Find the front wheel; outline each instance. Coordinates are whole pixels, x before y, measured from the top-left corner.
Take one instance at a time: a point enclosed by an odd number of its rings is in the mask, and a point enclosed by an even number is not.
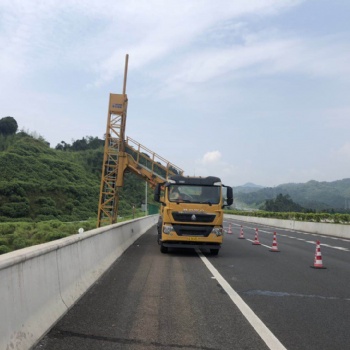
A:
[[[218,255],[219,251],[219,249],[210,249],[211,254],[214,255]]]
[[[165,254],[166,253],[168,252],[168,247],[166,247],[162,244],[160,244],[160,249],[161,253]]]

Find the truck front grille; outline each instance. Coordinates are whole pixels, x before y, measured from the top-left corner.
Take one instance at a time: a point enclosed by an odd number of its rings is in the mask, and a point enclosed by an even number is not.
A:
[[[215,214],[194,213],[192,213],[172,212],[172,214],[174,221],[181,222],[198,222],[209,223],[214,221],[216,216]]]
[[[173,227],[175,231],[178,236],[195,236],[208,237],[211,232],[213,228],[213,226],[209,226],[191,225],[173,225]]]

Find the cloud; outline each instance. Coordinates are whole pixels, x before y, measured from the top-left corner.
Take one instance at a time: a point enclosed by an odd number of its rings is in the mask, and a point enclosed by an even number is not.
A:
[[[218,151],[212,151],[205,153],[201,161],[202,164],[205,165],[210,165],[219,162],[222,156],[220,152]]]
[[[98,77],[92,85],[100,86],[114,80],[118,74],[119,58],[124,56],[127,51],[133,59],[132,69],[139,69],[154,64],[156,68],[150,68],[152,74],[159,75],[158,71],[167,68],[163,75],[168,75],[170,69],[170,79],[176,87],[176,82],[183,77],[177,76],[178,72],[189,70],[193,80],[210,79],[210,74],[215,74],[214,67],[217,62],[217,56],[225,57],[229,60],[233,59],[220,49],[212,59],[206,59],[206,54],[200,50],[194,53],[194,57],[187,57],[184,53],[197,45],[201,45],[203,38],[211,36],[210,42],[205,42],[214,49],[219,45],[226,45],[228,36],[239,35],[241,25],[229,23],[237,20],[242,16],[257,15],[274,15],[282,9],[297,5],[301,1],[285,1],[269,0],[262,2],[257,0],[239,4],[228,1],[219,6],[210,1],[205,1],[188,3],[187,1],[171,1],[163,2],[155,0],[147,2],[132,2],[125,7],[121,4],[116,7],[106,6],[107,12],[99,11],[99,16],[106,19],[108,25],[101,33],[92,35],[92,42],[105,42],[108,49],[99,51],[106,53],[97,64],[91,62]],[[193,65],[204,70],[208,68],[209,75],[202,77],[193,69]],[[185,69],[180,68],[177,62],[184,62]],[[96,45],[92,43],[90,50],[95,50]],[[228,62],[219,62],[221,67]],[[249,53],[243,56],[243,60],[247,58]],[[127,31],[127,35],[118,34]],[[189,59],[191,61],[190,65],[186,65]],[[88,51],[85,57],[91,56]],[[97,55],[92,51],[92,57]],[[222,69],[217,73],[222,74]],[[171,57],[177,57],[176,61]],[[115,18],[111,17],[114,12]],[[91,11],[90,16],[94,15]]]
[[[125,3],[108,0],[54,0],[27,2],[20,0],[0,0],[0,80],[2,113],[19,119],[21,126],[36,131],[46,137],[54,145],[63,140],[68,141],[91,134],[101,137],[105,131],[105,111],[109,92],[120,92],[126,52],[130,55],[129,62],[127,92],[130,100],[127,125],[127,135],[136,135],[139,142],[154,145],[150,148],[160,153],[192,174],[221,176],[226,184],[251,182],[265,184],[296,179],[305,165],[299,161],[310,152],[301,151],[301,139],[306,149],[315,150],[311,159],[318,158],[319,154],[332,153],[328,162],[334,158],[334,167],[327,166],[327,171],[340,174],[340,168],[349,173],[347,164],[350,121],[348,95],[350,79],[350,59],[349,26],[343,6],[333,7],[331,17],[325,4],[310,5],[306,0],[258,0],[242,1],[222,0],[219,5],[211,0],[194,1],[180,0],[131,0]],[[308,166],[304,177],[322,175],[324,165]],[[171,136],[181,132],[181,141],[174,146]],[[277,139],[278,147],[269,147],[271,138]],[[273,175],[267,165],[261,163],[275,164]],[[284,174],[290,162],[293,167],[290,173]],[[329,19],[328,26],[324,27],[324,17]],[[158,132],[148,132],[156,126]],[[203,152],[210,145],[212,151]],[[246,163],[249,158],[255,166]],[[316,174],[313,169],[322,169]],[[256,163],[261,164],[257,172]]]
[[[6,48],[6,56],[0,56],[0,63],[13,78],[13,73],[24,74],[28,70],[39,70],[43,67],[61,65],[68,61],[79,69],[92,72],[88,86],[101,87],[122,74],[125,54],[129,53],[132,60],[129,70],[137,70],[147,66],[151,74],[158,76],[165,86],[159,86],[158,92],[173,94],[192,84],[207,82],[222,76],[237,78],[237,72],[250,74],[253,68],[262,74],[275,73],[279,71],[308,71],[314,74],[341,74],[348,71],[347,64],[350,58],[350,48],[341,49],[335,38],[305,41],[282,35],[274,29],[256,31],[247,20],[261,16],[273,16],[293,6],[299,5],[302,1],[279,1],[275,0],[240,2],[226,1],[224,5],[218,6],[209,0],[200,2],[172,1],[163,2],[158,0],[146,2],[132,1],[126,5],[121,4],[115,5],[109,1],[101,1],[98,6],[94,1],[66,1],[62,3],[54,0],[40,3],[35,6],[14,0],[0,5],[4,13],[1,19],[3,23],[0,35],[0,45]]]
[[[195,175],[200,176],[219,176],[224,183],[232,183],[232,179],[234,179],[238,173],[237,167],[233,165],[222,159],[223,157],[221,151],[210,151],[205,153],[202,157],[195,162]]]
[[[312,38],[303,38],[280,32],[274,30],[249,33],[249,28],[245,28],[247,33],[240,33],[239,26],[231,31],[231,36],[238,36],[240,41],[226,46],[224,42],[231,39],[222,39],[221,43],[209,43],[204,47],[195,44],[193,49],[189,49],[186,53],[180,54],[181,59],[169,64],[165,69],[163,86],[159,89],[162,95],[170,96],[182,91],[186,94],[190,93],[195,89],[206,84],[212,84],[218,80],[239,84],[243,79],[251,77],[268,77],[285,75],[310,79],[341,79],[349,82],[350,70],[348,63],[350,59],[350,45],[343,43],[347,41],[342,36],[329,36],[318,39]]]

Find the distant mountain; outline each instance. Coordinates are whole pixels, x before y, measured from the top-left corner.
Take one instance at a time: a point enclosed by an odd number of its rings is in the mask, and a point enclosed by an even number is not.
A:
[[[263,204],[268,199],[274,199],[278,194],[289,195],[293,201],[299,204],[303,207],[315,210],[329,210],[333,209],[336,211],[350,210],[350,178],[329,182],[320,182],[313,180],[306,183],[292,183],[284,184],[271,188],[257,188],[247,187],[248,191],[243,186],[235,187],[234,190],[235,198],[239,201],[253,207],[258,207]]]
[[[253,183],[247,182],[249,183],[243,184],[245,185],[233,187],[234,194],[235,193],[247,193],[254,192],[256,191],[264,188],[264,186],[257,185]]]
[[[257,188],[264,188],[264,186],[257,185],[253,183],[249,182],[241,186],[242,187]]]

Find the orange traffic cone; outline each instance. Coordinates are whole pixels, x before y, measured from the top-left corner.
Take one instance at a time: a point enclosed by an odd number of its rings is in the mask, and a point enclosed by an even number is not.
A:
[[[321,251],[320,246],[320,241],[317,241],[316,244],[316,250],[315,254],[314,265],[309,267],[311,267],[317,269],[325,269],[327,268],[323,266],[322,259]]]
[[[241,239],[245,239],[243,231],[243,227],[241,226],[240,234],[238,238]]]
[[[230,234],[234,233],[232,231],[232,226],[230,222],[229,227],[227,233]]]
[[[255,234],[255,238],[253,243],[251,244],[256,245],[261,245],[260,241],[259,243],[258,234],[258,230],[256,227],[255,232],[256,230]]]
[[[280,252],[280,250],[278,250],[277,242],[276,233],[275,231],[274,233],[272,246],[269,250],[272,252]]]

